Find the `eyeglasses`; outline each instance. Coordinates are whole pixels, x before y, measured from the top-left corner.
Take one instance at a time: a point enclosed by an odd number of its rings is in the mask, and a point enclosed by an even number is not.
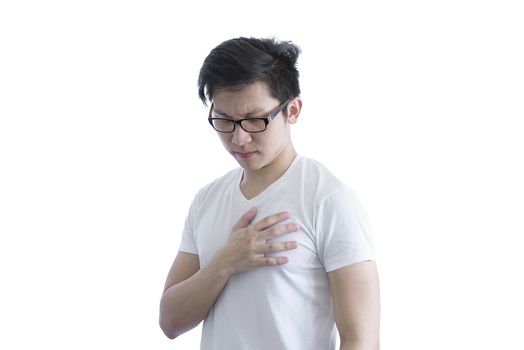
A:
[[[257,133],[265,131],[267,129],[267,125],[287,106],[290,101],[291,100],[287,100],[279,106],[266,117],[254,118],[246,118],[238,120],[234,120],[220,117],[212,117],[212,115],[219,115],[213,112],[213,105],[211,106],[209,114],[208,120],[212,127],[217,131],[223,133],[233,133],[235,130],[237,124],[245,131],[251,133]]]

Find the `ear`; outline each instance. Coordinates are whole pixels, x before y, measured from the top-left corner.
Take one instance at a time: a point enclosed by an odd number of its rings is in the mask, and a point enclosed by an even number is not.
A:
[[[302,101],[300,97],[296,97],[289,103],[288,108],[288,115],[287,119],[290,124],[294,124],[297,122],[300,112],[302,108]]]

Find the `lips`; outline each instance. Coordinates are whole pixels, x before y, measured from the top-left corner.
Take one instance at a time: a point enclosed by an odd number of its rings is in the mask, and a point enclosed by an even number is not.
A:
[[[253,157],[256,153],[256,151],[252,152],[236,152],[234,153],[238,154],[241,158],[246,159]]]

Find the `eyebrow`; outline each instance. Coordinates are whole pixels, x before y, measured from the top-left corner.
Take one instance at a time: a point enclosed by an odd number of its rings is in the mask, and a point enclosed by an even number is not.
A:
[[[260,108],[254,108],[254,109],[244,115],[243,118],[252,118],[257,117],[256,115],[266,111]],[[214,107],[213,108],[213,112],[218,115],[233,119],[233,117],[221,112]]]

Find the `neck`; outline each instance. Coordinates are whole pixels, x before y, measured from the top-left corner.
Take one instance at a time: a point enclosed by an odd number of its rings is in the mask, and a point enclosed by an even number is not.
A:
[[[289,167],[295,158],[297,154],[292,144],[270,163],[261,169],[256,170],[244,169],[243,177],[241,183],[241,187],[253,187],[253,186],[265,188],[282,176]]]

